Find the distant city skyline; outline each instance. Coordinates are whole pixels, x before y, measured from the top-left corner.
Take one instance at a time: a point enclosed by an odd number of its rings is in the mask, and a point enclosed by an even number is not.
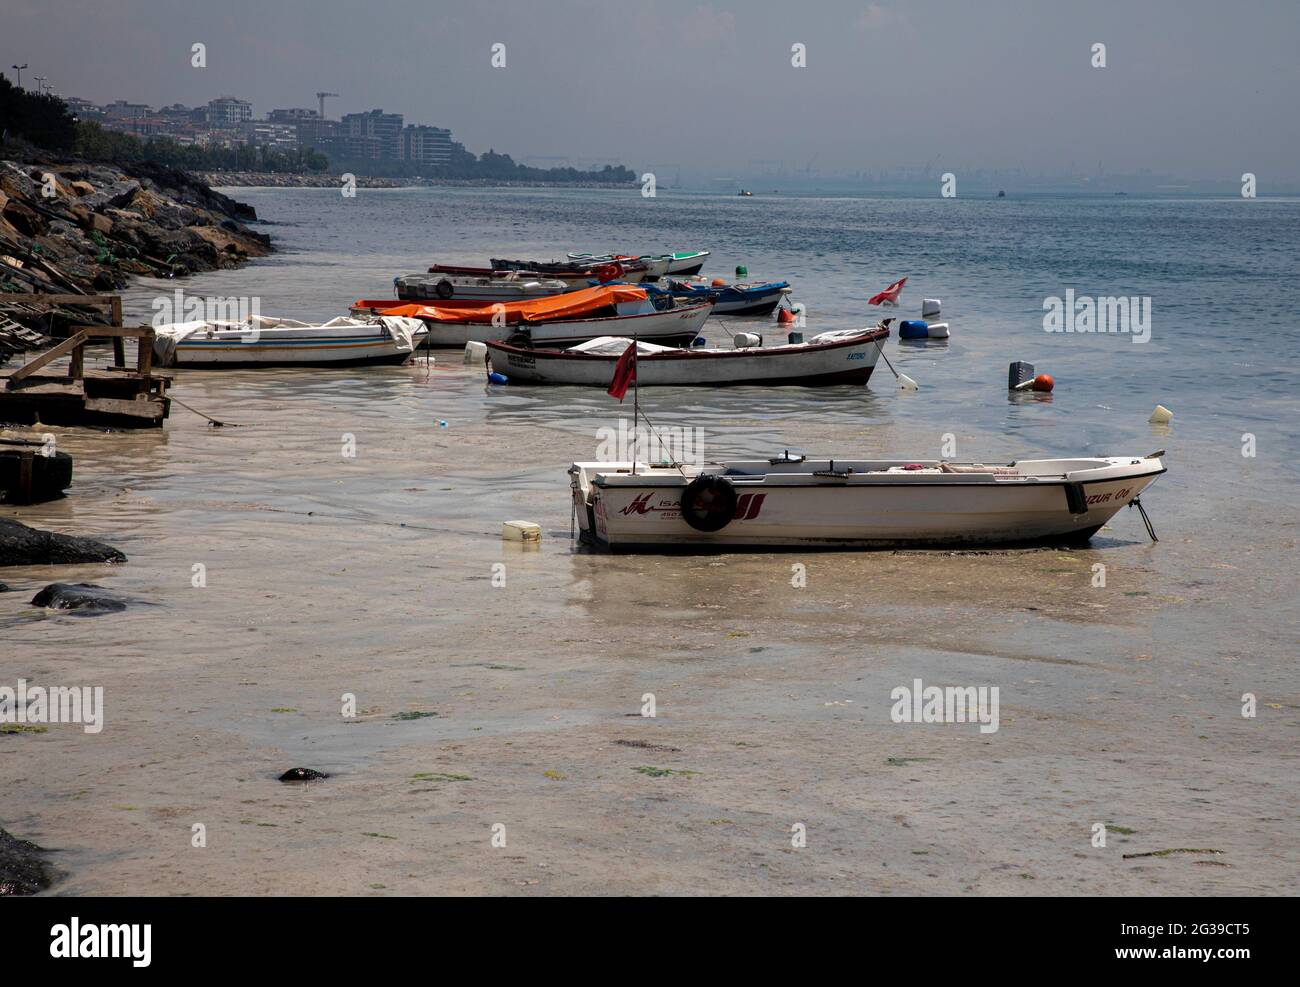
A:
[[[449,130],[472,151],[494,148],[537,163],[608,162],[656,173],[661,178],[766,174],[811,177],[891,173],[995,172],[1040,175],[1150,174],[1232,183],[1250,171],[1262,190],[1300,183],[1300,133],[1291,104],[1300,84],[1300,4],[1096,0],[1084,7],[1011,0],[986,4],[836,0],[794,6],[769,0],[736,4],[670,0],[618,2],[500,0],[489,8],[408,0],[373,0],[362,9],[336,0],[184,7],[155,0],[88,3],[81,0],[6,0],[0,66],[12,81],[23,64],[23,84],[97,102],[201,105],[221,94],[248,100],[261,118],[274,109],[317,107],[317,92],[330,91],[329,118],[376,109]],[[202,45],[204,66],[195,67],[195,45]]]

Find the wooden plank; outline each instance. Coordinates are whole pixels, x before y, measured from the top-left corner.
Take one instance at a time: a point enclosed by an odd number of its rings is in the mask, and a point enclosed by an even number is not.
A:
[[[144,377],[148,377],[152,368],[153,348],[155,333],[150,326],[146,335],[139,338],[137,345],[137,372]]]
[[[34,373],[36,371],[84,344],[88,337],[84,332],[79,332],[41,354],[25,365],[19,368],[9,375],[6,382],[9,387]]]
[[[148,334],[152,335],[154,331],[153,327],[144,325],[127,327],[121,326],[109,326],[78,325],[69,327],[71,331],[84,332],[88,335],[105,338],[115,337],[120,338],[137,338]]]
[[[107,306],[117,315],[117,324],[120,324],[120,296],[112,295],[46,294],[42,293],[0,292],[0,302],[13,301],[31,304],[37,303],[54,305]]]

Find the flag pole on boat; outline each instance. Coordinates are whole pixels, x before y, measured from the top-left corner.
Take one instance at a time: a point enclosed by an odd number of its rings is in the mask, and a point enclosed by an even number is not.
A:
[[[639,406],[639,383],[637,371],[637,359],[639,350],[636,320],[633,318],[632,369],[632,381],[634,393],[634,415],[631,475],[636,475],[637,471],[636,466],[637,455],[639,444],[637,437],[640,419]]]

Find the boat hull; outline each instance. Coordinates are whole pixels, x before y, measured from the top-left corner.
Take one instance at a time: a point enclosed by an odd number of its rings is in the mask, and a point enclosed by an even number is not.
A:
[[[887,336],[884,330],[823,344],[812,343],[730,350],[687,349],[638,355],[637,363],[638,386],[707,386],[766,385],[822,386],[867,383],[879,356],[877,341]],[[554,350],[540,350],[489,342],[488,347],[494,369],[506,375],[513,382],[608,387],[619,356]]]
[[[426,345],[435,348],[462,348],[470,341],[486,343],[504,341],[524,332],[530,338],[532,346],[561,349],[602,336],[636,334],[639,339],[664,345],[688,345],[699,333],[711,310],[708,303],[651,313],[576,320],[497,325],[487,323],[441,322],[422,318],[427,328]],[[353,311],[364,312],[369,310],[362,308]]]
[[[264,329],[258,332],[242,331],[199,332],[177,341],[172,352],[159,362],[182,368],[230,368],[264,366],[349,366],[382,364],[399,365],[409,360],[422,341],[424,329],[414,332],[409,342],[394,337],[380,327],[355,326],[332,329],[324,327],[307,327],[288,329]]]
[[[627,464],[576,464],[571,470],[572,492],[585,539],[616,550],[659,549],[717,550],[747,548],[868,548],[1077,543],[1085,541],[1132,501],[1165,469],[1158,458],[1081,461],[1106,465],[1037,479],[953,478],[924,473],[900,477],[898,473],[850,475],[846,478],[820,477],[793,469],[755,477],[729,476],[738,495],[735,517],[717,532],[697,531],[682,518],[680,499],[686,484],[699,470],[640,469],[641,475],[630,475]],[[825,470],[830,463],[812,464]]]

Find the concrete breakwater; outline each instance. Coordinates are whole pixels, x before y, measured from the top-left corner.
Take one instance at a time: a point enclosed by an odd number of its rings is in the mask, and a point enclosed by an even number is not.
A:
[[[243,225],[257,218],[253,209],[219,193],[186,173],[147,162],[118,166],[78,163],[0,160],[0,292],[74,294],[111,291],[125,285],[132,276],[173,277],[234,266],[272,251],[270,238]],[[6,299],[9,318],[35,324],[37,317]],[[49,329],[48,319],[40,320],[41,327]]]

